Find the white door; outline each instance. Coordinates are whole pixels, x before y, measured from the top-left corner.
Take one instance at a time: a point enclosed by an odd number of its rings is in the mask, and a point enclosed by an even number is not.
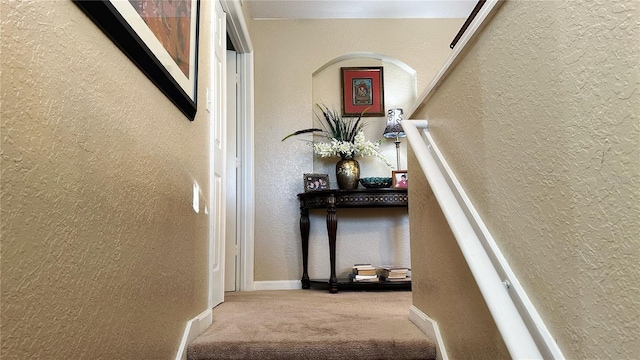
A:
[[[237,291],[238,254],[237,233],[237,191],[238,187],[237,180],[238,161],[237,148],[237,126],[236,109],[237,105],[236,101],[237,89],[236,51],[226,50],[227,104],[227,142],[226,197],[226,236],[225,259],[225,291]]]
[[[225,247],[225,217],[226,158],[226,29],[226,16],[218,0],[214,2],[214,6],[212,10],[212,42],[211,73],[212,78],[210,138],[211,143],[210,186],[210,192],[212,208],[210,222],[210,285],[209,304],[211,308],[224,301],[224,275],[225,267],[224,263]]]

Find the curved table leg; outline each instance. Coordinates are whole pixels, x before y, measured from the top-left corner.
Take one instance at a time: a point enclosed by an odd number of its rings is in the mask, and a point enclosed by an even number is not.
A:
[[[309,214],[308,209],[301,207],[300,227],[301,233],[302,246],[303,268],[303,272],[301,281],[302,285],[302,289],[310,289],[310,282],[308,274],[308,255],[309,235],[310,227]]]
[[[336,244],[337,222],[337,218],[335,202],[335,197],[332,196],[329,200],[329,205],[327,209],[327,219],[326,217],[328,235],[329,243],[330,261],[331,273],[329,280],[329,291],[332,293],[337,293],[338,291],[336,271]]]

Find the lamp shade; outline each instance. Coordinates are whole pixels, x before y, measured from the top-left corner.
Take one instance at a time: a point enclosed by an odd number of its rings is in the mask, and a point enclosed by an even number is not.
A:
[[[383,136],[384,137],[389,139],[396,138],[406,137],[406,136],[400,123],[403,119],[403,108],[392,108],[388,110],[387,117],[387,121]]]

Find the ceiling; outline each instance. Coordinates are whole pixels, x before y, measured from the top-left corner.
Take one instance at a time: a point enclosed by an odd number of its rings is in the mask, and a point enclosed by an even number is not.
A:
[[[254,19],[348,19],[371,18],[467,18],[478,0],[242,0],[243,7],[247,9],[250,16]]]

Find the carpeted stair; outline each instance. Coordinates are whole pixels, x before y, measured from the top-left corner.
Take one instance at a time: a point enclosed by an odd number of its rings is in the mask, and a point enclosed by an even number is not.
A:
[[[263,291],[226,293],[224,303],[213,309],[213,324],[187,347],[187,360],[230,359],[256,360],[271,359],[368,359],[436,359],[435,343],[420,331],[408,318],[411,301],[411,291],[363,292],[342,292],[334,294],[318,290],[288,290],[284,291]]]

